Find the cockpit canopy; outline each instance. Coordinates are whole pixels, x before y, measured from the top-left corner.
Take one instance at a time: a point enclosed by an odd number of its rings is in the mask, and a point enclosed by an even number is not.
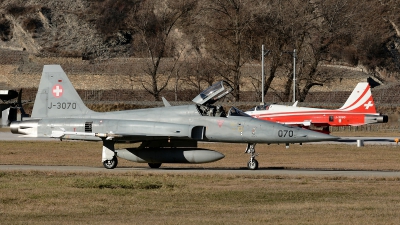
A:
[[[202,92],[192,100],[194,103],[203,105],[208,104],[212,104],[214,103],[231,92],[234,89],[225,81],[220,81],[215,83]]]
[[[259,105],[248,110],[249,111],[258,111],[265,110],[269,110],[270,106],[269,104],[262,104],[264,105]]]
[[[224,117],[237,116],[249,116],[249,115],[234,107],[230,107],[229,111],[225,112],[224,108],[220,105],[215,106],[213,104],[231,92],[234,89],[225,81],[220,81],[215,83],[211,86],[202,92],[191,101],[196,103],[197,108],[199,112],[202,116]]]
[[[231,107],[229,111],[228,112],[228,113],[227,117],[234,116],[241,116],[250,117],[249,115],[242,111],[234,107]]]

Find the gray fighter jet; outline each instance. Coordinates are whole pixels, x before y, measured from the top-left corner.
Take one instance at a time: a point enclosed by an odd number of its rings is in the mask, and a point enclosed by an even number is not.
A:
[[[116,167],[118,162],[117,157],[136,162],[148,163],[151,168],[158,168],[163,163],[203,163],[216,161],[222,159],[224,155],[213,150],[197,148],[197,142],[212,142],[247,143],[247,148],[245,152],[250,154],[250,160],[247,165],[249,169],[258,169],[258,163],[256,159],[255,147],[256,143],[298,143],[334,140],[339,138],[328,135],[304,129],[256,119],[251,117],[234,107],[226,111],[220,106],[213,104],[233,90],[227,82],[221,81],[214,84],[193,99],[194,104],[188,105],[172,106],[165,101],[167,107],[108,112],[95,112],[87,108],[72,85],[67,76],[59,65],[46,65],[45,64],[30,120],[12,122],[10,126],[13,133],[22,134],[23,137],[42,137],[103,142],[102,155],[102,161],[105,168],[112,169]],[[115,149],[114,145],[119,142],[141,143],[138,148]]]

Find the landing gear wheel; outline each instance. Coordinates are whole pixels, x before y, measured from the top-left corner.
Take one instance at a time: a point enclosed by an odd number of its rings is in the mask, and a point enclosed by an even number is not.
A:
[[[117,157],[114,156],[112,160],[106,160],[103,162],[103,166],[107,169],[112,169],[116,168],[118,164],[118,160]]]
[[[247,165],[248,169],[253,170],[259,169],[258,168],[258,162],[255,158],[258,154],[255,153],[255,147],[256,143],[248,143],[245,153],[251,154],[250,155],[250,159]]]
[[[159,168],[160,167],[162,163],[148,163],[149,167],[152,168]]]
[[[253,159],[254,160],[250,160],[247,165],[248,167],[248,169],[253,170],[259,169],[258,168],[259,165],[257,160]]]

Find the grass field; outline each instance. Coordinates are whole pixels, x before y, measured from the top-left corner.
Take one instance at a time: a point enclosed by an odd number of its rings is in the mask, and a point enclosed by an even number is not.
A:
[[[400,224],[400,192],[398,179],[383,178],[352,178],[261,176],[204,175],[142,174],[137,172],[114,175],[98,173],[71,173],[33,172],[9,172],[0,174],[1,200],[1,224]]]
[[[132,172],[113,174],[108,173],[70,172],[9,171],[0,173],[0,224],[189,224],[400,224],[400,178],[380,177],[285,176],[261,175],[212,175],[171,173],[167,174]],[[400,147],[396,145],[368,145],[359,149],[354,145],[338,145],[304,144],[303,146],[293,145],[287,150],[284,145],[257,145],[258,158],[261,168],[287,168],[355,170],[379,170],[400,171]],[[0,142],[1,150],[0,164],[61,165],[79,165],[101,167],[101,143],[68,141],[58,142],[8,142]],[[174,167],[211,168],[234,168],[245,167],[248,157],[244,152],[245,145],[237,144],[201,144],[200,147],[217,150],[225,154],[225,158],[217,162],[206,164],[165,164],[161,168]],[[129,162],[121,159],[119,167],[147,167],[147,165]]]

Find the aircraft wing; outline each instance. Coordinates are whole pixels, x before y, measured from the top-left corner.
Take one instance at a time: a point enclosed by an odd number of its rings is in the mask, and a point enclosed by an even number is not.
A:
[[[202,140],[205,134],[205,126],[197,126],[181,124],[160,122],[148,121],[100,120],[102,121],[94,121],[91,125],[93,129],[90,130],[85,127],[85,131],[80,131],[79,127],[74,129],[74,131],[70,131],[63,128],[62,123],[50,132],[50,137],[63,139],[66,135],[68,138],[79,137],[79,139],[92,139],[92,137],[103,138],[110,140],[111,139],[137,140],[160,139],[172,138]],[[108,131],[106,133],[102,127],[113,127]],[[100,132],[96,132],[97,129]]]

